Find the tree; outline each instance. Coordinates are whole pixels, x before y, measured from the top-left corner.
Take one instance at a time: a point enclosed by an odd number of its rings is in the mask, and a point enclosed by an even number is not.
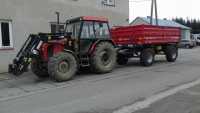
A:
[[[173,18],[172,21],[174,21],[178,23],[186,26],[192,28],[192,33],[196,34],[200,33],[200,20],[194,19],[188,20],[190,19],[177,18]]]

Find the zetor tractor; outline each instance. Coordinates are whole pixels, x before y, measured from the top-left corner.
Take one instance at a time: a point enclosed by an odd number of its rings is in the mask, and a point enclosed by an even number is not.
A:
[[[108,22],[107,18],[83,16],[78,18],[67,20],[64,32],[58,33],[47,33],[31,34],[22,47],[13,61],[13,64],[9,64],[9,72],[15,75],[19,75],[28,70],[29,63],[33,73],[39,77],[39,78],[50,77],[54,80],[59,82],[68,80],[72,78],[80,67],[90,67],[94,72],[99,73],[106,73],[112,71],[115,65],[117,53],[113,43],[111,39]]]

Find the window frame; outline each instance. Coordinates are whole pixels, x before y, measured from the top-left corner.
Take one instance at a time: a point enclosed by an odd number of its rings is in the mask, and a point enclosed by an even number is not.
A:
[[[108,6],[115,7],[116,6],[116,2],[117,1],[113,0],[113,2],[110,2],[110,0],[102,0],[102,4],[106,6]]]
[[[3,46],[2,37],[3,39],[2,34],[2,30],[1,25],[0,28],[0,50],[5,50],[14,49],[13,38],[13,29],[12,20],[0,19],[0,25],[2,24],[3,23],[8,23],[9,25],[9,36],[10,46]]]

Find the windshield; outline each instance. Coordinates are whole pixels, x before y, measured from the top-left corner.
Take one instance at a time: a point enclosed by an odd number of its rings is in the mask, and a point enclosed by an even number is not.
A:
[[[80,22],[76,22],[72,23],[66,24],[66,32],[71,32],[72,33],[71,37],[74,38],[78,38],[80,32],[80,28],[81,24]]]

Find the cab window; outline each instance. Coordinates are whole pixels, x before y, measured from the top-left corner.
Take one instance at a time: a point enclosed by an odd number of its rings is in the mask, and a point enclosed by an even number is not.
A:
[[[95,28],[95,32],[96,38],[110,38],[108,24],[107,23],[95,22],[94,26]]]
[[[73,23],[67,24],[66,28],[66,32],[71,32],[72,34],[72,36],[71,34],[72,38],[78,38],[80,30],[81,23],[80,22],[77,22]]]
[[[95,38],[93,26],[93,22],[84,22],[83,25],[82,29],[81,38]]]

